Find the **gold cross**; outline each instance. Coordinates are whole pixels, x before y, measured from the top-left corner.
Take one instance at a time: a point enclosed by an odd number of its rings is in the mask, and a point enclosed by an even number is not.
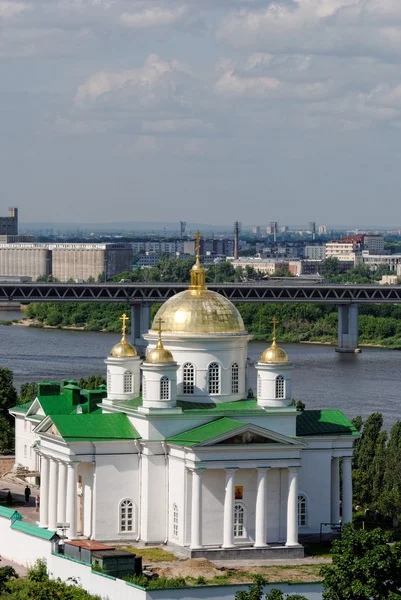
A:
[[[160,316],[157,320],[158,326],[158,332],[159,340],[161,341],[162,326],[163,325],[161,324],[165,322]]]
[[[279,322],[279,320],[275,317],[274,316],[272,320],[273,326],[273,337],[275,340],[276,336],[276,327]]]
[[[196,241],[196,256],[199,257],[200,255],[200,242],[202,237],[200,231],[198,230],[194,236],[193,236]]]
[[[125,313],[120,318],[120,319],[123,323],[122,328],[122,335],[125,336],[126,334],[126,323],[129,319]]]

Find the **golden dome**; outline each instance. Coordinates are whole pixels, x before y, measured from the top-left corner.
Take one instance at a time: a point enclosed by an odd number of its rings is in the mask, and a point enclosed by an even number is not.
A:
[[[276,342],[276,338],[274,337],[272,345],[264,351],[260,358],[259,362],[266,363],[283,363],[289,361],[287,353],[283,349],[278,346]]]
[[[171,298],[162,305],[156,315],[152,325],[152,330],[157,329],[157,321],[160,317],[164,322],[164,331],[172,333],[182,333],[189,334],[193,333],[202,334],[225,333],[245,333],[245,328],[241,315],[232,303],[220,294],[206,289],[202,290],[193,290],[189,289],[179,293]]]
[[[160,340],[155,349],[149,351],[145,358],[145,362],[153,364],[165,363],[169,363],[174,361],[172,353],[167,349],[163,345]]]
[[[133,346],[127,342],[124,334],[121,341],[112,348],[110,355],[111,357],[122,358],[129,357],[133,357],[137,356],[137,352]]]
[[[157,320],[158,326],[158,333],[159,339],[156,348],[148,352],[145,359],[146,363],[156,364],[163,363],[170,363],[174,361],[173,355],[169,350],[165,348],[162,342],[161,336],[162,330],[162,324],[163,320],[159,317]]]
[[[136,348],[127,342],[126,337],[126,323],[128,318],[124,313],[120,319],[123,323],[122,328],[122,337],[121,341],[112,348],[110,355],[112,357],[120,358],[133,357],[137,356]]]

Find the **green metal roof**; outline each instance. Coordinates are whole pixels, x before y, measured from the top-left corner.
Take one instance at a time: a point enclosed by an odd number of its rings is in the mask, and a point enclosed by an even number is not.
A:
[[[105,441],[110,440],[139,439],[140,435],[132,425],[126,415],[120,413],[112,414],[105,414],[91,413],[89,414],[57,415],[52,415],[51,419],[63,439],[67,441]]]
[[[20,404],[18,404],[8,410],[11,412],[15,412],[24,413],[24,414],[28,411],[31,406],[33,402],[33,400],[26,403]]]
[[[11,524],[11,528],[22,532],[29,535],[50,541],[51,540],[56,537],[59,537],[56,532],[41,528],[31,524],[20,521],[15,521]]]
[[[10,508],[4,506],[0,506],[0,517],[3,517],[12,520],[22,520],[22,515],[14,509],[10,509]]]
[[[168,439],[167,442],[179,445],[189,446],[190,447],[217,437],[226,433],[234,431],[247,424],[243,422],[225,417],[223,417],[212,422],[192,429],[181,433]]]
[[[296,430],[296,436],[327,435],[352,435],[356,436],[360,434],[355,427],[340,410],[305,410],[297,413]]]
[[[76,406],[72,405],[71,399],[63,395],[56,395],[52,396],[44,396],[37,398],[46,416],[51,415],[66,415],[71,413],[76,410]]]
[[[194,413],[199,411],[203,413],[208,412],[214,414],[218,413],[222,414],[227,413],[229,414],[234,413],[248,414],[259,413],[265,413],[266,411],[258,405],[256,400],[242,400],[237,401],[218,403],[202,403],[179,401],[177,402],[177,406],[181,407],[184,412],[189,412]]]

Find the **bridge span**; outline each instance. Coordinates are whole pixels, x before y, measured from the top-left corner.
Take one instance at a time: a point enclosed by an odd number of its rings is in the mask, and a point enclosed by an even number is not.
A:
[[[290,282],[261,282],[209,284],[208,288],[221,294],[233,302],[274,302],[330,303],[338,306],[338,352],[359,352],[358,343],[358,305],[369,303],[401,303],[401,285],[387,286],[364,284],[340,284],[307,282],[295,279]],[[0,283],[0,302],[18,302],[22,304],[32,302],[128,302],[131,306],[131,317],[132,337],[136,346],[144,348],[142,334],[148,330],[150,321],[150,308],[152,304],[164,302],[176,294],[188,288],[188,284],[164,283],[132,283],[128,282],[112,283],[50,283]]]

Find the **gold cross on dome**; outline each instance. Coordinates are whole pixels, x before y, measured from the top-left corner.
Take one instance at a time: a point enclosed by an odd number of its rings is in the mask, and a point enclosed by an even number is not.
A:
[[[124,337],[126,334],[126,323],[129,319],[125,313],[120,318],[123,324],[122,325],[122,333]]]
[[[193,236],[196,241],[195,247],[196,249],[196,255],[197,257],[200,256],[200,244],[202,237],[200,231],[198,230],[194,236]]]
[[[275,340],[276,336],[276,327],[279,322],[279,320],[275,317],[274,316],[272,320],[273,326],[273,337]]]
[[[158,326],[158,332],[159,340],[161,341],[162,326],[163,325],[161,324],[165,322],[160,316],[157,320]]]

